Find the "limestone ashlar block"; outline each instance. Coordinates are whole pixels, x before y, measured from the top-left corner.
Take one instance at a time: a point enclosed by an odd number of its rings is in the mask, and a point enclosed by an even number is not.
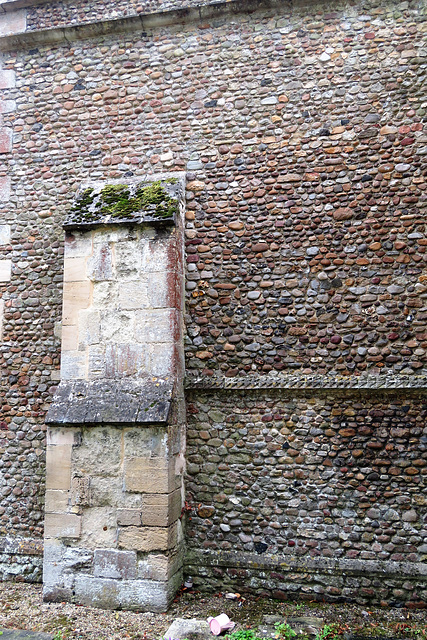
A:
[[[0,341],[2,340],[3,336],[3,326],[4,306],[4,300],[0,299]]]
[[[155,611],[159,612],[166,611],[173,596],[172,590],[169,585],[162,582],[157,583],[150,580],[127,580],[119,581],[115,579],[97,577],[81,574],[76,577],[74,590],[75,594],[74,601],[82,605],[93,606],[105,609],[119,609]]]
[[[126,527],[119,530],[118,541],[119,547],[123,549],[133,550],[141,552],[164,551],[174,548],[178,541],[178,529],[175,524],[170,527]]]
[[[78,341],[79,337],[76,325],[63,325],[61,332],[61,347],[62,353],[69,351],[78,351]]]
[[[46,489],[64,490],[68,491],[71,487],[71,462],[72,446],[68,444],[62,445],[49,445],[48,443],[46,453]]]
[[[178,312],[170,308],[164,309],[153,309],[141,311],[137,311],[135,315],[135,339],[142,344],[165,343],[173,343],[177,332],[177,325],[179,321]]]
[[[117,548],[117,529],[116,508],[110,505],[101,505],[96,507],[84,508],[82,512],[82,522],[80,544],[88,549],[109,548]]]
[[[73,514],[66,514],[46,513],[44,528],[46,538],[71,538],[75,539],[80,538],[81,532],[81,516]]]
[[[64,254],[65,258],[88,257],[92,255],[93,249],[93,239],[91,233],[80,233],[76,231],[72,233],[66,233],[64,245]]]
[[[10,200],[11,188],[11,182],[9,177],[0,177],[0,202],[7,202]]]
[[[1,224],[0,227],[0,245],[6,245],[10,244],[11,238],[11,230],[10,225],[6,224]]]
[[[16,101],[14,100],[0,100],[0,114],[13,113],[16,109]]]
[[[87,277],[92,280],[97,282],[101,281],[110,280],[113,278],[113,255],[111,243],[107,242],[103,242],[101,243],[94,243],[93,253],[87,263]]]
[[[88,345],[95,345],[100,343],[100,315],[99,311],[83,310],[79,312],[78,321],[78,341],[82,348]]]
[[[6,260],[0,260],[0,282],[9,282],[11,279],[11,270],[12,264],[11,260],[4,259]]]
[[[87,358],[86,353],[79,351],[64,351],[61,356],[61,380],[72,380],[85,379],[87,376]]]
[[[12,151],[12,143],[13,139],[12,130],[13,129],[4,127],[5,128],[0,128],[0,154],[9,153]]]
[[[119,298],[118,300],[119,308],[123,310],[146,309],[151,306],[149,303],[149,299],[147,291],[147,281],[139,279],[138,280],[125,282],[121,283],[119,290]]]
[[[73,282],[65,282],[63,292],[63,325],[77,325],[79,310],[86,309],[90,306],[91,300],[92,286],[90,282],[86,280],[87,281]]]
[[[138,578],[163,581],[168,580],[179,571],[182,569],[183,563],[183,554],[178,550],[177,552],[165,554],[148,554],[139,559],[138,564]]]
[[[144,494],[142,498],[142,524],[145,526],[158,526],[165,527],[170,525],[180,518],[182,508],[181,499],[181,494],[180,490],[176,490],[169,494]]]
[[[16,79],[15,72],[11,70],[0,70],[0,90],[14,88],[16,85]]]
[[[105,361],[106,367],[106,377],[115,379],[124,377],[141,375],[145,373],[149,373],[148,366],[148,358],[147,349],[143,345],[131,344],[107,344],[106,349]]]
[[[135,457],[125,461],[124,481],[126,491],[153,494],[160,494],[169,493],[170,488],[173,484],[174,467],[172,463],[164,458]]]
[[[176,346],[173,342],[168,343],[151,344],[149,351],[149,359],[148,370],[151,375],[162,377],[169,376],[173,376],[177,369],[179,358],[179,352]]]
[[[117,509],[117,524],[120,526],[141,526],[142,523],[141,518],[142,513],[140,509]]]
[[[19,9],[11,12],[2,13],[0,24],[0,37],[18,34],[26,31],[26,16],[27,14],[26,9]]]
[[[137,555],[135,551],[121,551],[114,549],[96,549],[94,552],[94,577],[113,578],[123,580],[136,578],[137,568]]]
[[[80,282],[86,280],[86,263],[87,259],[84,257],[66,257],[64,260],[64,282]]]
[[[68,509],[69,505],[69,492],[64,490],[57,490],[47,489],[45,496],[45,513],[66,513]]]

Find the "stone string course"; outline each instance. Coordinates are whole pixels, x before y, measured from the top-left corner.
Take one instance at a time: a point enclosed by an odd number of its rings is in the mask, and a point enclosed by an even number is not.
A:
[[[369,2],[362,3],[317,3],[257,12],[125,33],[81,41],[65,41],[72,30],[62,32],[63,43],[54,47],[42,43],[50,34],[38,32],[38,47],[3,51],[0,60],[1,151],[0,156],[0,295],[4,309],[0,350],[2,409],[0,425],[1,448],[0,535],[42,537],[45,415],[58,383],[62,289],[63,221],[81,181],[138,179],[168,171],[187,171],[186,231],[187,255],[186,359],[188,377],[209,386],[211,378],[236,380],[279,373],[298,386],[339,376],[337,385],[359,386],[359,378],[391,381],[391,387],[416,386],[425,372],[427,307],[424,167],[427,151],[425,91],[425,8],[421,2]],[[190,458],[202,445],[214,457],[208,462],[189,459],[190,492],[214,510],[211,521],[198,515],[189,523],[190,549],[224,550],[220,523],[226,524],[244,552],[251,554],[261,535],[252,528],[272,529],[270,549],[286,553],[289,538],[304,556],[353,553],[362,560],[380,552],[388,563],[399,555],[414,563],[423,558],[425,505],[415,502],[422,494],[425,447],[420,398],[396,390],[394,399],[339,398],[334,394],[313,398],[247,398],[235,393],[235,405],[220,392],[187,391],[198,413],[190,416]],[[222,519],[230,512],[214,497],[230,489],[228,472],[216,465],[215,458],[230,442],[243,457],[227,462],[242,471],[244,482],[260,492],[255,515],[241,502],[247,530],[236,532]],[[64,7],[64,21],[106,18],[119,7],[109,3]],[[267,500],[279,498],[275,482],[302,504],[281,507],[295,510],[285,528]],[[28,29],[52,28],[53,3],[27,9]],[[230,417],[222,435],[208,412],[217,411]],[[295,436],[283,464],[275,454],[290,436]],[[344,411],[355,412],[344,420],[349,427],[334,422]],[[259,480],[255,472],[265,464],[268,474]],[[365,502],[380,515],[365,516]],[[196,476],[192,464],[204,467]],[[311,504],[305,517],[303,501]],[[352,445],[363,453],[355,458]],[[348,428],[355,436],[338,433]],[[414,512],[417,520],[404,520]]]

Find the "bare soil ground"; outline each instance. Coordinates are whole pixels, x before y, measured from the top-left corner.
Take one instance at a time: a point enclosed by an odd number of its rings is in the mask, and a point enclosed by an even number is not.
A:
[[[288,617],[313,616],[322,618],[326,624],[331,626],[332,631],[328,639],[338,635],[338,640],[346,640],[353,635],[369,638],[389,639],[412,638],[416,640],[427,640],[427,610],[396,608],[372,608],[349,604],[329,604],[310,602],[283,602],[246,596],[233,601],[224,598],[224,594],[211,595],[189,592],[180,593],[166,614],[119,611],[108,611],[64,603],[43,603],[41,586],[18,583],[0,583],[0,627],[48,632],[54,634],[57,640],[127,640],[159,640],[175,618],[206,618],[224,612],[237,623],[236,629],[256,628],[262,623],[264,615],[278,615],[285,621]]]

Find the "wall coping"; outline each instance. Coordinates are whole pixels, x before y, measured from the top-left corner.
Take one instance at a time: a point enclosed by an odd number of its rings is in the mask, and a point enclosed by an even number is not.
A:
[[[283,3],[279,0],[231,0],[203,5],[158,11],[153,13],[137,14],[120,18],[114,18],[68,26],[31,31],[0,37],[0,51],[18,50],[33,47],[74,42],[72,41],[139,31],[145,32],[157,28],[188,23],[196,21],[201,22],[242,13],[251,13],[261,9],[278,9],[283,8]],[[0,1],[0,11],[5,8],[9,11],[13,9],[40,4],[33,0],[15,0],[11,2]]]

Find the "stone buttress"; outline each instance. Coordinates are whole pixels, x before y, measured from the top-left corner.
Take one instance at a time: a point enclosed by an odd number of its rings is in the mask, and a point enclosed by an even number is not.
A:
[[[181,520],[184,431],[183,394],[183,249],[180,205],[181,183],[174,179],[157,183],[175,213],[157,215],[153,205],[138,215],[122,213],[104,216],[76,210],[66,224],[61,367],[61,382],[48,415],[48,428],[44,567],[44,599],[52,601],[69,601],[106,608],[165,610],[182,580],[182,537]],[[90,187],[82,197],[93,191]]]

